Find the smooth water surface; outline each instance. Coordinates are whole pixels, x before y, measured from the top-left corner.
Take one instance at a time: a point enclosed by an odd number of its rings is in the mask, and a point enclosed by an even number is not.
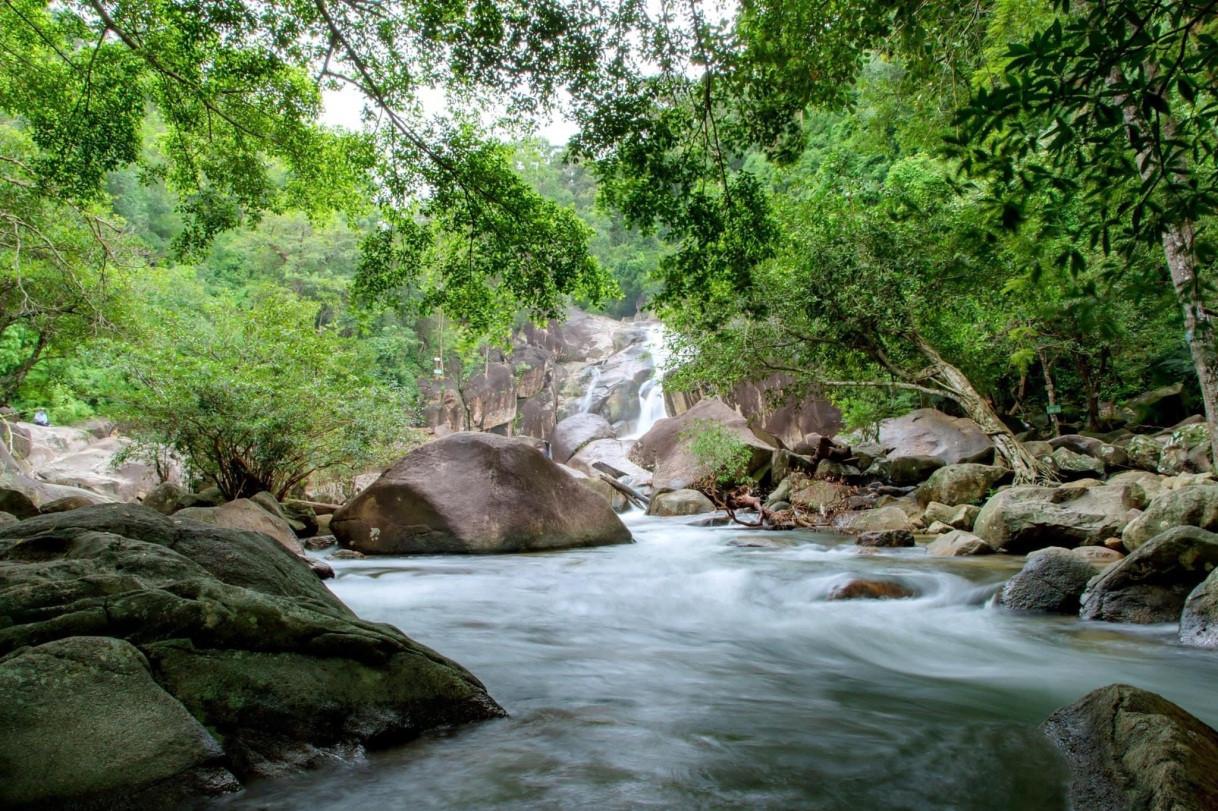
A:
[[[1120,626],[1014,614],[991,606],[994,593],[1022,562],[1016,558],[931,559],[920,548],[863,555],[848,539],[809,533],[764,533],[763,538],[795,544],[781,549],[733,548],[732,538],[759,536],[737,527],[699,528],[677,519],[629,517],[635,545],[534,555],[398,558],[337,561],[333,591],[364,618],[388,622],[474,671],[512,717],[444,732],[369,757],[366,763],[258,784],[226,804],[237,808],[598,808],[1050,809],[1066,807],[1064,771],[1036,727],[1050,712],[1096,687],[1120,680],[1161,693],[1211,724],[1218,723],[1218,655],[1176,646],[1173,628]],[[896,580],[917,590],[916,599],[827,601],[828,594],[853,576]]]

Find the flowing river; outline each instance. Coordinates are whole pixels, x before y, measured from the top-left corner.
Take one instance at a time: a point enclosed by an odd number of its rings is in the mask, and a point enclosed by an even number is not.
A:
[[[364,618],[388,622],[473,670],[512,717],[434,734],[352,765],[254,785],[225,806],[272,809],[490,808],[1065,809],[1067,776],[1036,727],[1050,712],[1098,686],[1121,681],[1159,692],[1212,725],[1218,724],[1218,654],[1176,646],[1173,628],[1121,626],[1015,614],[991,606],[996,589],[1021,565],[1015,558],[933,559],[917,548],[864,555],[847,539],[815,533],[762,533],[763,538],[793,545],[783,548],[734,548],[728,541],[759,536],[733,527],[707,528],[635,514],[626,518],[637,539],[633,545],[535,555],[395,558],[337,561],[333,590]],[[913,599],[829,601],[830,592],[853,576],[896,580],[922,595]]]

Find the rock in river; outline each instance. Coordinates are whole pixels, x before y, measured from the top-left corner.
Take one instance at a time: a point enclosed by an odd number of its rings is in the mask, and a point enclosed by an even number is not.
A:
[[[368,488],[334,514],[330,528],[344,547],[375,554],[483,553],[517,552],[630,543],[632,535],[602,497],[585,487],[526,442],[490,434],[462,432],[429,442],[406,455]]]
[[[1058,547],[1049,547],[1029,554],[1022,570],[1007,582],[1002,593],[1002,604],[1013,610],[1068,614],[1078,614],[1080,599],[1089,581],[1097,573],[1092,564],[1073,554],[1071,550]]]
[[[501,716],[503,712],[472,674],[389,626],[360,620],[322,585],[305,562],[265,535],[166,517],[146,507],[114,504],[37,517],[0,528],[0,601],[5,605],[0,650],[0,807],[166,807],[234,789],[237,779],[269,776],[361,754],[364,747],[408,739],[430,728]]]
[[[1072,807],[1079,809],[1160,809],[1167,811],[1206,811],[1218,808],[1218,732],[1173,703],[1156,694],[1124,684],[1115,684],[1095,690],[1051,715],[1040,728],[1065,758],[1071,773],[1070,799]]]
[[[1018,554],[1050,546],[1069,547],[1100,544],[1107,538],[1120,534],[1126,523],[1126,514],[1133,506],[1135,498],[1132,486],[1101,486],[1086,488],[1054,488],[1018,485],[998,493],[983,506],[976,519],[973,531],[995,548]]]
[[[1080,614],[1083,618],[1119,622],[1146,623],[1173,622],[1179,619],[1186,600],[1191,592],[1218,564],[1218,535],[1193,527],[1176,527],[1154,538],[1105,571],[1091,584],[1083,596]]]

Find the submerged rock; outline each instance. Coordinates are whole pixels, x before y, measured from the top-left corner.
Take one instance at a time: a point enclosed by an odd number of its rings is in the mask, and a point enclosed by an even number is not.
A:
[[[390,626],[360,620],[322,585],[305,562],[262,533],[238,531],[163,515],[136,505],[109,505],[32,518],[0,529],[0,585],[8,625],[0,630],[0,764],[43,764],[28,780],[8,777],[0,786],[9,802],[89,806],[144,804],[174,805],[232,787],[232,775],[242,780],[361,754],[363,747],[401,741],[434,727],[500,716],[503,712],[473,675]]]
[[[912,589],[898,582],[887,580],[854,579],[845,584],[835,587],[827,598],[833,601],[840,600],[863,599],[894,599],[916,597],[917,593]]]
[[[1040,728],[1064,757],[1071,772],[1070,801],[1074,809],[1159,809],[1177,811],[1201,811],[1218,808],[1218,732],[1173,703],[1156,694],[1124,684],[1115,684],[1092,691],[1075,703],[1053,712]]]
[[[1083,618],[1119,622],[1144,623],[1174,622],[1179,619],[1188,595],[1218,564],[1218,535],[1193,527],[1177,527],[1157,536],[1105,571],[1091,583],[1083,596],[1080,614]]]
[[[1078,614],[1081,596],[1085,590],[1088,582],[1095,574],[1095,568],[1088,562],[1072,554],[1071,550],[1058,547],[1049,547],[1029,554],[1023,568],[1005,584],[1002,594],[1002,605],[1014,610],[1068,614]]]
[[[330,527],[343,546],[371,554],[502,553],[631,543],[630,532],[603,498],[577,481],[541,453],[519,440],[479,433],[458,433],[428,443],[407,454],[368,488],[334,514]]]

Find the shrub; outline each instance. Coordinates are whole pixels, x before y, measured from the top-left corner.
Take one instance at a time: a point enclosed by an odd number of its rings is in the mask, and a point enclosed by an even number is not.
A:
[[[135,340],[116,348],[115,356],[125,376],[126,388],[115,391],[114,400],[134,436],[151,446],[164,445],[181,454],[196,477],[213,480],[228,499],[250,496],[265,489],[280,499],[314,473],[339,468],[356,469],[387,460],[413,442],[413,433],[408,425],[409,404],[400,391],[377,381],[370,356],[353,340],[314,325],[315,307],[279,289],[261,290],[248,306],[200,294],[188,284],[167,291],[144,312]]]
[[[722,425],[711,420],[698,419],[692,421],[679,435],[681,439],[689,442],[689,449],[699,463],[708,469],[708,478],[712,484],[719,486],[733,486],[748,481],[748,467],[752,454],[751,449]]]

